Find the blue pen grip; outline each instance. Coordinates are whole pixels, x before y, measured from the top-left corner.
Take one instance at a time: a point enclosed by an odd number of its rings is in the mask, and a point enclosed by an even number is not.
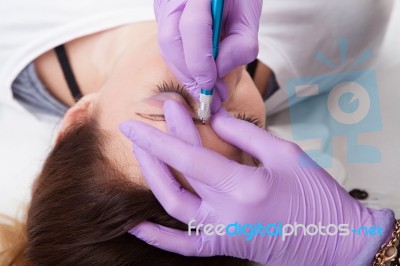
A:
[[[218,55],[220,38],[222,25],[222,21],[224,5],[224,0],[212,0],[211,5],[212,23],[213,21],[212,29],[213,33],[212,38],[212,48],[213,58],[216,59]],[[213,89],[201,89],[201,94],[204,95],[208,96],[212,96],[213,92]]]
[[[212,16],[213,24],[213,35],[212,40],[213,58],[216,59],[218,55],[219,45],[221,32],[224,4],[224,0],[212,0],[211,7]]]

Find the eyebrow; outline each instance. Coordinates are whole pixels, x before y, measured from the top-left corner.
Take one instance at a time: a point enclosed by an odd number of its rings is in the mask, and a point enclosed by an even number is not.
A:
[[[142,118],[154,121],[166,121],[165,115],[157,114],[149,114],[137,113],[135,114]],[[192,119],[195,124],[204,125],[201,119],[195,118],[192,117]]]
[[[157,114],[151,114],[135,113],[140,117],[153,121],[161,121],[166,122],[165,115]],[[253,162],[257,167],[261,165],[260,161],[256,158],[253,156],[249,154]],[[202,120],[197,118],[194,118],[192,117],[194,123],[203,126],[207,125],[208,124],[203,124]],[[241,153],[245,153],[244,151],[236,147]],[[236,118],[239,119],[241,118]],[[240,163],[242,163],[241,161]]]

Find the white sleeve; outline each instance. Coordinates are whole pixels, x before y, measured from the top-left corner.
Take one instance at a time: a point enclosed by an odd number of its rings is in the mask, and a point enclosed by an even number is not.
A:
[[[59,0],[38,0],[34,1],[28,0],[6,0],[1,2],[0,16],[0,103],[11,105],[15,104],[12,97],[11,88],[11,83],[24,67],[43,53],[59,45],[80,37],[129,23],[154,19],[153,1],[149,0]]]

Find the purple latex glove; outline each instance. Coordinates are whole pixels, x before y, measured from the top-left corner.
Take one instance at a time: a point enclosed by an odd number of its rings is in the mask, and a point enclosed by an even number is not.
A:
[[[128,122],[121,125],[121,130],[134,144],[134,152],[141,166],[147,182],[154,194],[168,213],[186,224],[197,225],[201,224],[226,225],[234,223],[255,225],[259,223],[264,226],[271,224],[302,224],[306,226],[313,224],[324,226],[334,224],[339,232],[335,235],[327,235],[326,228],[320,231],[326,235],[304,235],[300,227],[297,235],[283,237],[257,234],[247,241],[248,236],[206,235],[204,226],[199,235],[168,228],[145,221],[129,231],[139,238],[162,249],[189,256],[205,256],[224,255],[238,257],[270,265],[370,265],[375,254],[383,242],[388,240],[394,227],[394,214],[390,209],[376,210],[366,207],[354,199],[325,171],[317,166],[297,145],[280,139],[250,123],[233,118],[222,109],[211,120],[212,127],[221,138],[247,152],[261,161],[264,166],[258,167],[245,166],[230,160],[217,153],[202,147],[195,127],[186,109],[176,102],[168,101],[164,107],[169,134],[137,121]],[[163,162],[182,172],[199,195],[195,195],[182,188]],[[375,226],[375,236],[358,235],[350,231],[361,226]],[[347,224],[348,235],[340,236],[340,224]],[[267,230],[272,233],[277,232],[272,226]],[[282,232],[290,233],[290,228],[286,227]],[[335,228],[330,226],[329,233],[333,233]],[[316,230],[311,227],[310,234]]]
[[[154,0],[154,7],[155,13],[159,26],[158,36],[161,52],[168,65],[178,79],[197,100],[201,88],[210,89],[215,85],[218,77],[223,77],[235,68],[249,63],[255,59],[258,53],[258,32],[262,6],[262,0],[225,0],[222,34],[225,38],[220,42],[219,52],[216,63],[212,56],[212,31],[211,0]],[[224,102],[228,94],[225,87],[221,81],[215,86]]]

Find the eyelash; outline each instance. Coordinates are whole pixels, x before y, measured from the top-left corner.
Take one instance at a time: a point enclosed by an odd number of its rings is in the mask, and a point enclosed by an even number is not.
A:
[[[248,122],[252,123],[259,127],[263,126],[262,125],[261,120],[257,118],[246,114],[244,113],[240,113],[237,115],[235,115],[236,118],[247,121]]]
[[[167,93],[169,92],[176,93],[182,96],[187,103],[193,108],[192,103],[192,97],[190,94],[182,85],[171,82],[170,83],[164,82],[160,85],[155,86],[157,87],[156,93]]]
[[[164,82],[160,85],[155,86],[157,87],[156,93],[166,93],[170,92],[175,93],[179,93],[192,108],[192,97],[190,94],[182,85],[171,82],[170,83],[166,82]],[[257,118],[246,114],[244,113],[240,113],[234,116],[237,118],[254,124],[257,125],[255,126],[261,127],[262,125],[261,121]]]

